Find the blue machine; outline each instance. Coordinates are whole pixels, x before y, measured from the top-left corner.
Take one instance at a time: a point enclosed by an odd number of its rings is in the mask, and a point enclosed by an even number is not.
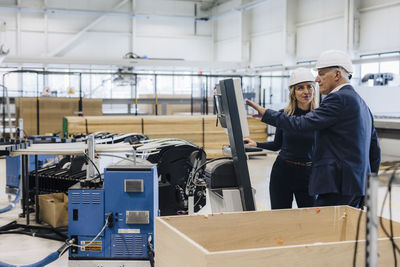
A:
[[[68,190],[69,198],[68,214],[69,218],[69,240],[74,240],[75,244],[86,247],[71,247],[69,254],[70,260],[100,260],[104,259],[143,260],[148,260],[150,247],[154,247],[152,243],[154,239],[154,224],[155,218],[158,214],[158,178],[156,165],[118,165],[106,168],[104,174],[104,186],[97,188],[89,188],[78,183]],[[100,232],[99,236],[92,244],[88,245]],[[102,228],[107,225],[103,231]]]
[[[6,156],[6,194],[16,194],[19,187],[20,181],[21,170],[20,166],[21,156]],[[38,168],[42,168],[44,163],[57,157],[57,155],[37,155],[38,163]],[[29,158],[29,171],[35,170],[35,156],[31,155]]]

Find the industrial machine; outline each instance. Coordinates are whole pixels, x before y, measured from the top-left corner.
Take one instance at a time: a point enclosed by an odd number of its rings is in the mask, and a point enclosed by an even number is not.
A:
[[[193,209],[196,213],[206,205],[205,186],[194,186],[190,192],[185,190],[192,175],[198,164],[204,164],[206,161],[206,154],[203,149],[187,141],[174,139],[176,140],[166,140],[163,142],[156,142],[153,146],[152,152],[146,159],[152,163],[157,164],[157,168],[159,177],[159,201],[160,215],[164,216],[188,214],[188,200],[190,194],[194,197],[194,205]],[[142,152],[147,148],[137,148]]]
[[[216,160],[207,164],[204,173],[205,179],[207,186],[206,194],[207,204],[203,213],[213,213],[242,211],[243,210],[235,172],[232,159],[224,159]]]
[[[73,146],[58,146],[62,151],[40,146],[21,151],[22,159],[22,177],[25,201],[24,208],[25,214],[29,214],[29,175],[26,169],[27,155],[53,151],[68,156],[68,152],[86,157],[86,179],[81,174],[78,182],[68,189],[69,202],[68,209],[69,222],[68,239],[65,245],[57,251],[56,255],[62,255],[65,251],[69,251],[69,266],[125,266],[146,267],[154,265],[154,227],[155,217],[159,215],[159,196],[168,201],[173,200],[171,205],[164,207],[167,214],[188,214],[202,210],[207,201],[212,203],[218,193],[226,201],[221,211],[226,211],[228,201],[236,204],[232,207],[228,207],[229,211],[248,210],[255,210],[253,193],[251,188],[243,142],[243,135],[248,135],[247,121],[244,112],[243,100],[240,90],[240,82],[229,79],[220,82],[221,90],[217,100],[219,105],[218,116],[221,123],[227,128],[233,157],[226,161],[214,160],[206,161],[206,155],[201,148],[187,141],[177,139],[145,141],[141,139],[140,144],[119,146],[118,150],[112,149],[115,139],[107,137],[101,143],[112,143],[106,147],[99,145],[95,148],[98,143],[92,135],[87,139],[87,143],[78,143]],[[96,164],[95,151],[98,156],[123,157],[122,161],[117,164],[105,167],[103,176]],[[53,180],[67,179],[69,175],[62,170],[52,169],[46,171],[52,175],[57,174]],[[35,190],[44,189],[40,182],[46,180],[45,176],[39,178],[39,169],[34,173],[35,181]],[[206,197],[206,187],[215,195]],[[242,97],[236,102],[238,94]],[[28,225],[30,216],[26,216]],[[165,194],[158,194],[162,189]],[[111,153],[122,153],[122,156]]]
[[[153,260],[153,251],[154,221],[158,213],[158,178],[156,166],[151,164],[139,165],[123,165],[124,161],[120,164],[106,168],[104,174],[104,184],[100,177],[90,181],[79,182],[68,190],[69,200],[68,212],[69,218],[69,239],[73,242],[69,252],[70,266],[83,266],[85,261],[98,262],[109,260],[129,260],[126,265],[135,262],[137,266],[150,266]]]
[[[380,86],[387,85],[389,81],[393,81],[394,77],[393,73],[369,73],[365,75],[364,75],[361,81],[363,82],[367,82],[369,80],[373,80],[373,85],[376,86]]]

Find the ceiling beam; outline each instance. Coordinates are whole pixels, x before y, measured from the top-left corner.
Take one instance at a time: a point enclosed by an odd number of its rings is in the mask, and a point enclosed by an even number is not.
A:
[[[106,15],[102,15],[96,19],[89,24],[78,32],[71,38],[60,46],[54,49],[47,54],[47,55],[51,57],[56,56],[60,56],[64,55],[73,44],[79,39],[89,30],[92,28],[102,20],[106,17]],[[126,4],[129,0],[123,0],[113,7],[111,11],[113,11],[121,7]]]

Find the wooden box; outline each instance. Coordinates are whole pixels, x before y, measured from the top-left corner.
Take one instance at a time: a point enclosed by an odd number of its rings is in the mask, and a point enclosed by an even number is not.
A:
[[[160,217],[156,219],[155,249],[156,261],[156,267],[234,267],[297,266],[342,266],[352,266],[358,217],[360,210],[345,206],[330,207],[266,211],[186,216]],[[379,228],[378,241],[379,254],[378,259],[379,266],[394,266],[392,244]],[[357,266],[365,266],[365,213],[363,212],[360,228],[357,255]],[[400,225],[397,221],[393,223],[395,241],[399,246]],[[389,230],[389,221],[384,218],[384,224]]]

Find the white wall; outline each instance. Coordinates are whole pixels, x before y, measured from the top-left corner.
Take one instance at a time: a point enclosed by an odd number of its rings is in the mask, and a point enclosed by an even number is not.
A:
[[[106,16],[57,56],[90,58],[95,59],[119,59],[130,50],[141,56],[164,58],[179,58],[191,61],[237,61],[250,60],[249,66],[267,66],[287,63],[289,56],[294,58],[294,62],[315,60],[321,51],[328,49],[347,49],[347,4],[356,5],[356,17],[360,22],[354,26],[355,51],[349,51],[356,56],[369,53],[395,51],[400,50],[400,1],[394,0],[230,0],[207,12],[202,11],[198,7],[198,17],[213,15],[210,22],[196,22],[196,34],[194,19],[187,19],[194,16],[194,1],[175,0],[130,0],[115,11],[120,12],[134,12],[138,16],[135,20],[124,16]],[[0,2],[0,20],[7,21],[7,30],[5,36],[10,52],[10,56],[23,57],[38,57],[50,54],[70,41],[78,33],[98,17],[88,12],[77,14],[72,10],[106,11],[111,9],[123,0],[19,0],[23,9],[66,9],[66,13],[35,13],[1,9],[6,5],[14,5],[18,1],[4,0]],[[288,54],[288,41],[293,40],[293,35],[295,40],[293,56]],[[253,8],[237,10],[255,1],[260,4]],[[287,8],[295,8],[295,12],[288,12]],[[47,7],[43,6],[46,1]]]
[[[345,42],[343,34],[344,25],[343,18],[339,18],[317,23],[309,24],[297,27],[297,40],[296,45],[297,57],[297,61],[315,60],[322,51],[330,49],[336,49],[345,50]]]
[[[261,6],[246,12],[246,16],[250,16],[251,38],[251,61],[254,66],[271,65],[283,63],[284,58],[283,43],[283,27],[285,12],[281,0],[272,0],[266,2]]]
[[[189,18],[194,16],[194,1],[154,1],[142,0],[128,1],[118,9],[112,10],[122,0],[87,0],[83,1],[47,0],[47,8],[102,11],[113,10],[113,12],[132,12],[132,2],[136,3],[133,11],[139,16],[135,19],[124,16],[106,16],[86,32],[57,56],[90,58],[97,59],[120,59],[128,52],[132,51],[141,56],[164,58],[179,58],[187,60],[197,60],[206,61],[212,59],[212,24],[208,22],[197,22],[196,35],[194,19]],[[0,18],[7,23],[6,41],[10,51],[10,56],[25,57],[40,57],[57,50],[88,25],[99,17],[88,12],[79,14],[71,12],[49,14],[30,12],[20,12],[1,9],[1,4],[0,9]],[[26,9],[35,10],[44,8],[42,0],[21,0],[21,7]],[[198,8],[198,17],[207,15]],[[15,5],[15,1],[11,1],[8,5]],[[146,18],[146,15],[151,15],[151,18]]]
[[[400,51],[400,3],[397,5],[389,6],[381,8],[363,11],[361,12],[360,19],[360,39],[359,54],[365,54],[383,51]],[[377,1],[373,4],[382,4],[386,1]],[[363,5],[365,8],[373,6]]]
[[[219,6],[214,11],[214,15],[223,14],[227,14],[219,18],[214,22],[214,59],[217,61],[240,61],[241,57],[241,13],[234,11],[234,8],[242,2],[238,0],[234,0]]]
[[[296,46],[295,57],[297,62],[315,60],[322,51],[329,49],[335,49],[346,50],[348,45],[347,40],[347,5],[355,5],[354,15],[360,24],[354,23],[354,36],[349,36],[350,41],[354,38],[356,42],[354,51],[347,51],[351,54],[357,55],[378,52],[396,51],[400,50],[400,7],[400,1],[390,0],[296,0],[295,16],[296,26]],[[243,16],[248,16],[250,21],[249,25],[250,39],[250,62],[252,66],[265,66],[285,63],[285,42],[284,22],[293,18],[287,18],[285,8],[292,0],[269,0],[254,8],[243,12]],[[224,17],[216,22],[216,59],[221,60],[238,55],[240,50],[240,39],[241,25],[237,25],[240,21],[240,14],[231,12],[230,17]],[[250,1],[242,1],[234,0],[226,3],[216,11],[222,13],[242,6]]]
[[[400,116],[400,107],[399,103],[400,95],[400,87],[396,86],[375,86],[371,87],[367,86],[359,86],[355,88],[359,95],[362,97],[369,107],[372,113],[378,115],[383,115]]]

